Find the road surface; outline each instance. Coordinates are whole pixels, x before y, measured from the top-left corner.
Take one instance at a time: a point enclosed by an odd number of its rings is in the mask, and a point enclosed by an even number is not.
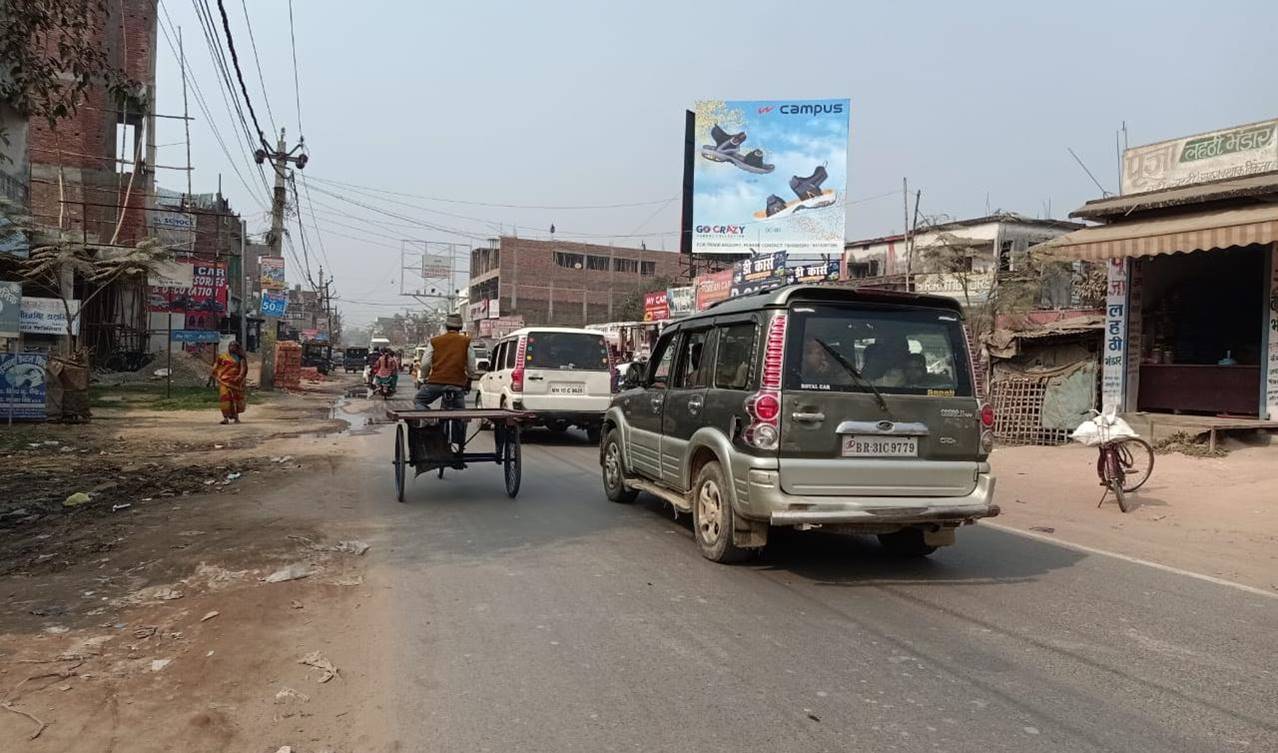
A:
[[[610,504],[601,493],[596,451],[579,434],[530,433],[524,447],[524,487],[517,501],[506,498],[497,466],[478,466],[440,481],[431,473],[411,483],[406,504],[395,504],[389,467],[390,435],[385,430],[358,443],[369,459],[363,504],[387,523],[377,569],[389,596],[383,636],[393,669],[385,687],[392,735],[413,751],[702,751],[1278,751],[1278,600],[978,526],[960,531],[958,545],[919,562],[890,559],[871,540],[810,534],[775,535],[764,560],[742,566],[720,566],[700,558],[688,523],[648,496],[629,506]]]

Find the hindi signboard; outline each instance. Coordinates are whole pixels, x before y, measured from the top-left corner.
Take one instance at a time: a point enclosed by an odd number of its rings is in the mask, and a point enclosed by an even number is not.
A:
[[[20,332],[20,306],[22,298],[21,284],[17,282],[0,282],[0,338],[17,338]]]
[[[1121,194],[1139,193],[1250,175],[1278,170],[1278,120],[1271,120],[1130,148],[1124,151],[1121,184]]]
[[[0,353],[0,418],[29,419],[45,419],[46,387],[46,370],[47,356],[40,354]]]
[[[850,100],[846,99],[703,101],[695,104],[694,166],[692,191],[691,250],[693,254],[748,254],[784,250],[803,252],[843,254],[844,240]]]
[[[802,262],[788,268],[788,282],[807,284],[839,280],[841,265],[840,260],[827,260],[829,261]]]
[[[1102,407],[1106,410],[1112,409],[1121,412],[1124,408],[1124,381],[1126,376],[1128,281],[1127,267],[1128,258],[1109,259],[1107,271],[1106,320],[1102,352]]]
[[[69,334],[76,337],[79,333],[79,318],[80,300],[68,301],[66,307],[61,299],[31,297],[27,296],[21,299],[19,328],[22,333],[29,334],[68,335],[68,307],[72,318]]]
[[[780,251],[738,261],[734,265],[730,297],[734,297],[768,290],[786,284],[788,272],[786,265],[787,252]]]

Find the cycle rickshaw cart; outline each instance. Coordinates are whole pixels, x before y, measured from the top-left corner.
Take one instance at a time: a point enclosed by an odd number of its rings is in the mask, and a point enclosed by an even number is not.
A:
[[[517,496],[521,480],[521,425],[532,417],[531,413],[502,409],[467,408],[442,410],[387,410],[387,417],[397,422],[393,463],[397,501],[404,502],[408,468],[413,468],[415,476],[435,470],[442,479],[445,469],[462,470],[475,463],[494,463],[502,467],[506,492],[511,499]],[[492,452],[468,452],[466,448],[476,435],[466,436],[466,422],[485,421],[491,425],[494,447]]]

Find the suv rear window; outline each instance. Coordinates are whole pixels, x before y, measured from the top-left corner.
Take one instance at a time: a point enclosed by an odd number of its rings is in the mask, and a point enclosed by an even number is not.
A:
[[[609,360],[605,338],[598,334],[553,332],[528,334],[526,346],[526,367],[533,368],[596,371],[609,371]]]
[[[828,345],[882,393],[943,396],[972,396],[972,386],[965,339],[960,318],[956,313],[925,309],[866,308],[823,305],[809,306],[799,305],[791,310],[786,349],[785,390],[870,392],[865,382],[850,373],[822,344]]]

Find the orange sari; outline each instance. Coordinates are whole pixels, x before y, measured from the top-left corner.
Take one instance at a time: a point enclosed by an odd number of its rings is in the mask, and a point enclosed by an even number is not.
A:
[[[235,354],[223,353],[218,356],[213,375],[219,387],[219,406],[224,417],[231,420],[246,410],[246,388],[247,364],[243,358]]]

